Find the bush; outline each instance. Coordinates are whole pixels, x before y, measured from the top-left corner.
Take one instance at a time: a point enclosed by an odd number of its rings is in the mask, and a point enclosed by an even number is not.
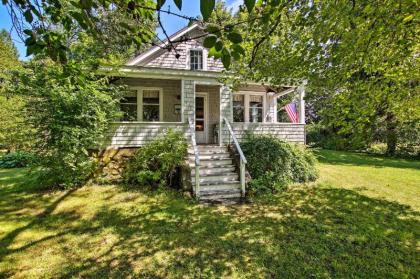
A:
[[[175,132],[173,130],[169,130],[165,136],[157,139],[150,143],[140,148],[134,155],[125,168],[123,176],[126,183],[134,185],[149,186],[155,189],[161,186],[176,186],[175,177],[178,169],[184,164],[184,160],[187,154],[187,145],[186,141],[181,133]]]
[[[249,185],[249,190],[250,194],[255,194],[280,191],[293,182],[298,182],[302,183],[316,180],[318,174],[315,167],[316,161],[315,157],[312,152],[302,146],[294,145],[270,136],[251,136],[247,137],[241,145],[248,162],[247,168],[250,173],[252,180]]]
[[[39,159],[41,174],[38,179],[45,185],[56,186],[63,188],[81,185],[91,177],[97,166],[95,161],[90,155],[90,149],[99,147],[103,143],[110,124],[119,114],[119,101],[122,88],[109,82],[109,78],[95,76],[95,72],[90,70],[80,63],[68,63],[64,66],[47,61],[35,61],[28,64],[28,69],[17,74],[17,81],[13,90],[26,99],[25,108],[27,121],[35,128],[35,144],[31,147]]]
[[[26,167],[34,163],[35,161],[35,156],[32,154],[25,152],[13,152],[4,155],[0,157],[0,168],[17,168]]]

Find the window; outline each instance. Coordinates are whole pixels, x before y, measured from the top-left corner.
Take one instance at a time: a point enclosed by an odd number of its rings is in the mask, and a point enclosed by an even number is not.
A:
[[[249,96],[249,122],[253,122],[254,123],[258,122],[262,122],[263,116],[263,96],[260,96],[253,95]]]
[[[120,104],[121,110],[123,113],[121,120],[124,121],[136,121],[137,119],[137,90],[129,90],[121,100]]]
[[[145,89],[143,90],[142,91],[142,120],[145,121],[160,121],[160,90],[156,89]]]
[[[264,106],[265,99],[263,94],[258,94],[258,95],[254,93],[254,95],[241,93],[233,94],[233,122],[250,122],[255,123],[264,121],[264,112],[265,104]]]
[[[233,121],[236,122],[245,122],[245,95],[242,95],[236,94],[234,95],[233,96]]]
[[[202,70],[203,68],[203,51],[201,50],[190,50],[190,69],[193,70]]]

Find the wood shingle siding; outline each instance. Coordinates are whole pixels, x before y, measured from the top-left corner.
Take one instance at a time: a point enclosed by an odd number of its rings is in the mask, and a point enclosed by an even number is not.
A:
[[[165,135],[169,129],[173,129],[174,131],[178,131],[183,133],[185,137],[189,137],[189,132],[187,128],[187,124],[181,123],[155,123],[133,122],[117,122],[112,124],[111,128],[107,135],[108,141],[105,146],[120,147],[138,147],[148,143],[156,139],[157,137]]]
[[[189,57],[188,57],[190,49],[203,49],[203,58],[207,60],[204,61],[205,69],[203,70],[220,72],[223,70],[223,66],[220,60],[216,60],[212,57],[208,57],[206,49],[202,45],[202,41],[198,39],[196,40],[191,40],[186,42],[178,43],[175,48],[176,50],[172,50],[168,51],[164,49],[160,50],[157,55],[155,55],[148,60],[143,63],[139,64],[140,66],[155,67],[160,68],[183,69],[189,69]],[[195,30],[190,32],[189,36],[194,37],[198,36],[203,33],[199,30]],[[176,54],[180,55],[176,58]]]
[[[232,129],[239,142],[245,138],[247,134],[262,135],[271,135],[283,140],[294,143],[305,144],[305,124],[280,123],[231,123]],[[224,128],[223,135],[223,142],[227,143],[229,139],[229,134]]]

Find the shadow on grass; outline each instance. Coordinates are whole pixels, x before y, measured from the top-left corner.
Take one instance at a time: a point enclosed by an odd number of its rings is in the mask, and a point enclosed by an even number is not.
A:
[[[420,160],[410,159],[393,158],[384,156],[367,154],[363,153],[348,152],[327,150],[321,150],[319,149],[314,152],[321,163],[345,165],[365,166],[380,167],[408,168],[420,170]]]
[[[133,276],[147,278],[171,278],[190,277],[217,278],[224,277],[305,278],[309,277],[416,278],[420,272],[419,262],[420,218],[419,213],[404,205],[366,196],[351,190],[314,187],[299,187],[248,205],[228,207],[209,207],[197,205],[179,198],[177,194],[163,194],[128,190],[114,191],[103,197],[77,190],[65,191],[48,198],[43,198],[39,195],[28,195],[18,182],[12,187],[0,188],[0,221],[24,219],[24,225],[10,231],[0,238],[0,260],[18,253],[31,258],[32,248],[46,245],[54,251],[69,254],[69,260],[53,270],[53,277],[78,277],[117,278]],[[103,205],[96,208],[93,217],[87,218],[71,207],[66,210],[55,211],[63,202],[75,199],[102,199]],[[29,230],[49,231],[49,235],[17,247],[15,241],[22,234]],[[30,216],[20,215],[19,210],[33,205],[33,201],[41,208],[40,213]],[[15,275],[12,269],[0,275],[6,277]],[[20,196],[21,203],[15,201],[20,192]],[[13,181],[21,179],[17,174]],[[4,172],[0,179],[6,180]],[[88,249],[91,253],[79,252]],[[104,246],[98,253],[98,246]]]
[[[100,254],[90,258],[73,259],[57,273],[62,277],[123,277],[135,274],[142,277],[164,278],[195,277],[224,277],[239,274],[249,277],[289,278],[304,277],[333,277],[392,278],[415,277],[420,271],[418,266],[419,254],[417,247],[419,241],[420,225],[417,213],[402,205],[378,199],[372,199],[349,190],[312,188],[292,190],[264,202],[221,210],[221,208],[194,206],[178,199],[168,199],[163,203],[157,201],[139,205],[144,209],[121,210],[116,203],[99,209],[90,228],[87,223],[62,229],[58,237],[76,237],[81,234],[96,234],[100,230],[111,230],[119,239]],[[7,246],[16,235],[30,227],[26,226],[15,231],[0,240],[0,244]],[[45,210],[46,215],[71,192],[58,199]],[[54,224],[45,219],[44,226]],[[5,255],[15,252],[4,250]],[[51,218],[45,215],[41,218]]]

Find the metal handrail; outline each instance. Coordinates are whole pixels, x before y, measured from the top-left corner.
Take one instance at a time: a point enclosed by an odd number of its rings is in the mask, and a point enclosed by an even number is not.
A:
[[[245,196],[245,189],[246,185],[245,176],[245,166],[247,163],[247,161],[238,141],[236,137],[228,120],[224,117],[223,119],[233,140],[236,149],[239,154],[240,158],[240,179],[242,196]]]
[[[191,140],[195,158],[195,187],[194,191],[196,196],[198,197],[199,196],[200,184],[200,178],[199,174],[200,166],[200,161],[199,154],[196,142],[196,137],[194,123],[193,119],[191,117],[188,119],[190,132],[191,136]]]

